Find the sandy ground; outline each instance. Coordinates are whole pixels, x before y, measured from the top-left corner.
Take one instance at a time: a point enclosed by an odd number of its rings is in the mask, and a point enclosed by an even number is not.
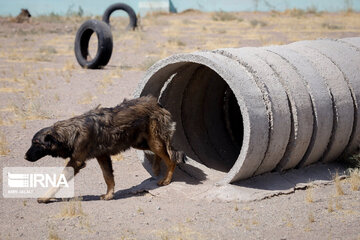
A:
[[[26,162],[22,157],[30,144],[31,138],[36,131],[61,119],[65,119],[81,113],[99,105],[113,106],[132,95],[145,71],[156,61],[172,54],[229,47],[259,46],[273,44],[283,44],[299,40],[329,37],[335,38],[360,36],[360,13],[338,13],[334,14],[310,12],[289,11],[284,13],[252,13],[220,14],[190,12],[174,15],[155,15],[141,19],[141,28],[133,33],[124,31],[127,19],[113,18],[114,51],[109,64],[103,70],[83,70],[77,63],[74,56],[73,47],[76,31],[85,18],[62,18],[55,16],[34,18],[29,23],[17,24],[0,17],[0,168],[14,166],[64,166],[64,160],[47,157],[35,163]],[[105,193],[106,187],[101,171],[96,161],[91,160],[75,179],[75,195],[83,201],[58,202],[47,204],[38,204],[35,199],[12,199],[0,198],[0,239],[199,239],[360,239],[360,191],[356,191],[356,177],[305,188],[299,188],[261,200],[245,202],[206,198],[206,186],[213,185],[211,181],[194,179],[178,174],[169,186],[157,188],[156,182],[142,166],[134,150],[113,158],[116,187],[115,201],[99,201],[99,195]]]

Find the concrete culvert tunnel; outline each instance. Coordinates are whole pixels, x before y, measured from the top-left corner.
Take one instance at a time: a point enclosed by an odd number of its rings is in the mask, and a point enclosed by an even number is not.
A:
[[[281,171],[293,168],[306,166],[319,161],[328,162],[343,158],[358,151],[360,140],[359,108],[360,94],[360,38],[348,38],[336,40],[325,40],[303,41],[283,46],[274,46],[258,48],[231,48],[185,54],[174,55],[156,63],[148,70],[138,88],[136,96],[154,95],[163,106],[170,111],[177,125],[173,141],[175,148],[184,151],[189,158],[210,168],[224,173],[223,183],[230,183],[275,170]],[[139,155],[146,169],[150,170],[146,160],[152,156],[140,153]]]

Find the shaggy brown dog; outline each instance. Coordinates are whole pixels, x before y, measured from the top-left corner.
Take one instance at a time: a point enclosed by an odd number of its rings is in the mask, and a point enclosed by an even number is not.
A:
[[[171,119],[170,113],[159,105],[154,97],[141,97],[141,98],[130,100],[125,100],[119,105],[113,108],[98,108],[67,120],[56,122],[53,126],[42,129],[34,135],[31,146],[25,155],[25,159],[29,161],[34,162],[48,154],[54,157],[71,158],[66,167],[73,167],[75,176],[85,165],[85,161],[92,158],[96,158],[102,170],[105,181],[107,185],[107,193],[101,197],[103,199],[108,200],[113,198],[115,185],[112,164],[110,156],[117,154],[132,147],[138,149],[152,151],[155,155],[153,163],[153,170],[155,175],[159,175],[160,171],[160,162],[162,158],[168,168],[164,178],[158,182],[158,185],[166,185],[170,183],[177,163],[185,160],[185,155],[181,152],[174,150],[170,144],[171,139],[175,129],[175,124]],[[51,197],[60,189],[53,188],[43,198],[39,198],[37,202],[49,202]],[[71,176],[64,175],[70,178]]]
[[[21,11],[18,16],[14,19],[14,22],[18,23],[29,22],[31,16],[30,12],[26,9],[21,9]]]

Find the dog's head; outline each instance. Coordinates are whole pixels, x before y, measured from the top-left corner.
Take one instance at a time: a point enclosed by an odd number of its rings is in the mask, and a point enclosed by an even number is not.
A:
[[[26,17],[30,18],[31,16],[30,12],[26,9],[21,9],[21,11],[20,15]]]
[[[57,149],[59,145],[55,137],[52,127],[48,127],[42,129],[35,134],[32,140],[32,144],[28,151],[27,151],[25,155],[25,159],[29,161],[34,162],[47,155],[52,155],[52,156],[56,155]]]

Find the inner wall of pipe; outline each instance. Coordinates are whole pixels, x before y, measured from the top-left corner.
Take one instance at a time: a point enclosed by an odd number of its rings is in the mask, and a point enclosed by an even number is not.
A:
[[[174,148],[184,151],[186,155],[210,168],[224,172],[228,172],[232,168],[238,157],[241,149],[243,138],[243,123],[240,109],[233,92],[224,80],[214,71],[208,67],[197,63],[188,63],[175,68],[171,71],[167,71],[168,75],[163,75],[161,80],[157,75],[155,83],[159,86],[152,86],[151,92],[145,90],[141,95],[151,94],[158,97],[159,101],[172,115],[173,120],[177,123],[176,130],[173,139]],[[152,155],[145,155],[151,161]]]

